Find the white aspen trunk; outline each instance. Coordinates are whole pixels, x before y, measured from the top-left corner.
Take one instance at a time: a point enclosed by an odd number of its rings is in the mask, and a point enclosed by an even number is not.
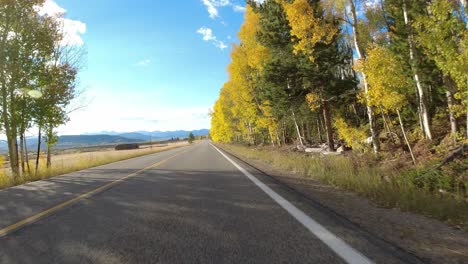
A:
[[[397,108],[397,113],[399,121],[404,138],[410,152],[411,157],[414,165],[416,165],[416,160],[412,151],[412,149],[407,137],[402,120],[401,117],[400,112]]]
[[[301,146],[304,146],[302,138],[300,131],[295,115],[294,110],[291,109],[293,119],[297,132],[299,141]]]
[[[278,128],[275,129],[275,134],[278,146],[282,147],[280,146],[282,146],[280,137],[279,136]]]
[[[446,91],[446,92],[448,108],[449,110],[449,116],[451,131],[451,135],[453,138],[454,143],[456,143],[456,137],[458,128],[457,127],[457,121],[454,113],[453,112],[454,98],[452,92],[449,90]]]
[[[354,5],[354,0],[349,0],[353,22],[352,23],[352,29],[354,33],[353,36],[353,40],[357,56],[361,60],[363,56],[359,46],[358,39],[359,32],[356,25],[358,21],[355,4]],[[376,132],[375,122],[373,114],[373,108],[366,103],[367,113],[369,121],[372,140],[374,152],[377,153],[380,151],[380,144],[377,131]],[[361,72],[362,78],[361,80],[364,88],[365,95],[367,96],[369,89],[366,76],[363,72]]]
[[[419,98],[419,107],[422,120],[423,132],[426,139],[432,140],[432,135],[430,127],[430,119],[428,110],[425,90],[422,85],[418,71],[416,66],[417,62],[415,58],[415,52],[413,40],[413,36],[411,32],[411,26],[409,20],[407,11],[406,2],[403,2],[403,11],[404,21],[406,26],[408,30],[408,41],[410,56],[410,61],[411,69],[413,73],[413,77],[416,84],[418,94]]]
[[[268,130],[270,138],[271,143],[274,148],[275,145],[274,138],[273,134],[270,127],[269,129],[268,127]]]

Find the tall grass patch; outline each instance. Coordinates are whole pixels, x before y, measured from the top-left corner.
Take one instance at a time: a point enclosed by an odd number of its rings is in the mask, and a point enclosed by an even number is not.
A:
[[[30,162],[31,171],[16,177],[13,177],[7,173],[7,168],[0,170],[0,189],[22,184],[29,182],[50,178],[56,176],[78,171],[85,169],[120,161],[165,151],[187,145],[188,144],[180,144],[164,147],[160,147],[153,149],[126,150],[120,151],[93,152],[83,153],[78,153],[68,157],[66,160],[59,155],[58,157],[54,157],[51,167],[47,168],[45,159],[41,157],[37,173],[35,170],[35,164]],[[1,156],[0,159],[0,164],[3,168],[3,161]]]

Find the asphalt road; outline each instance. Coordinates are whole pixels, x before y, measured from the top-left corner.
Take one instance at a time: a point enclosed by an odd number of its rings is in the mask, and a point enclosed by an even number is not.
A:
[[[5,233],[0,239],[0,263],[367,263],[418,263],[411,255],[363,232],[358,228],[314,205],[240,161],[215,149],[209,142],[205,141],[199,144],[111,164],[0,191],[0,228]]]

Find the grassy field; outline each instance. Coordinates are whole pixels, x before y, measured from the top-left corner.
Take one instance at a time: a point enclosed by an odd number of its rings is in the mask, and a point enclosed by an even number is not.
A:
[[[26,173],[16,178],[11,177],[8,166],[0,169],[0,189],[22,184],[29,182],[48,178],[60,175],[106,164],[159,152],[180,147],[190,145],[186,142],[178,142],[163,145],[145,146],[139,149],[133,150],[126,150],[116,151],[112,149],[105,149],[88,152],[65,153],[52,156],[52,165],[50,168],[46,168],[46,161],[44,155],[40,160],[40,164],[37,173],[31,172],[30,174]],[[31,171],[34,171],[35,165],[34,161],[30,161],[30,165]]]
[[[468,203],[464,195],[442,192],[437,189],[421,187],[415,180],[416,171],[399,171],[382,168],[371,161],[366,161],[361,158],[340,156],[319,157],[277,150],[269,148],[251,148],[243,146],[222,144],[219,146],[238,156],[249,159],[260,160],[280,169],[293,172],[302,177],[309,177],[319,181],[339,188],[357,193],[372,200],[381,206],[419,213],[434,218],[441,220],[468,230]]]

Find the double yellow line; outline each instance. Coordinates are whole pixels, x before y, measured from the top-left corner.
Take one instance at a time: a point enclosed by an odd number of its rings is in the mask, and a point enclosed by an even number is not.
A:
[[[5,236],[27,225],[35,222],[46,216],[51,214],[67,206],[77,202],[83,199],[91,197],[94,195],[106,190],[119,183],[129,178],[140,174],[148,170],[159,166],[173,158],[177,156],[187,152],[188,151],[183,151],[151,165],[128,175],[118,179],[109,183],[87,192],[80,195],[74,198],[61,203],[41,212],[38,213],[6,227],[0,230],[0,238]]]

